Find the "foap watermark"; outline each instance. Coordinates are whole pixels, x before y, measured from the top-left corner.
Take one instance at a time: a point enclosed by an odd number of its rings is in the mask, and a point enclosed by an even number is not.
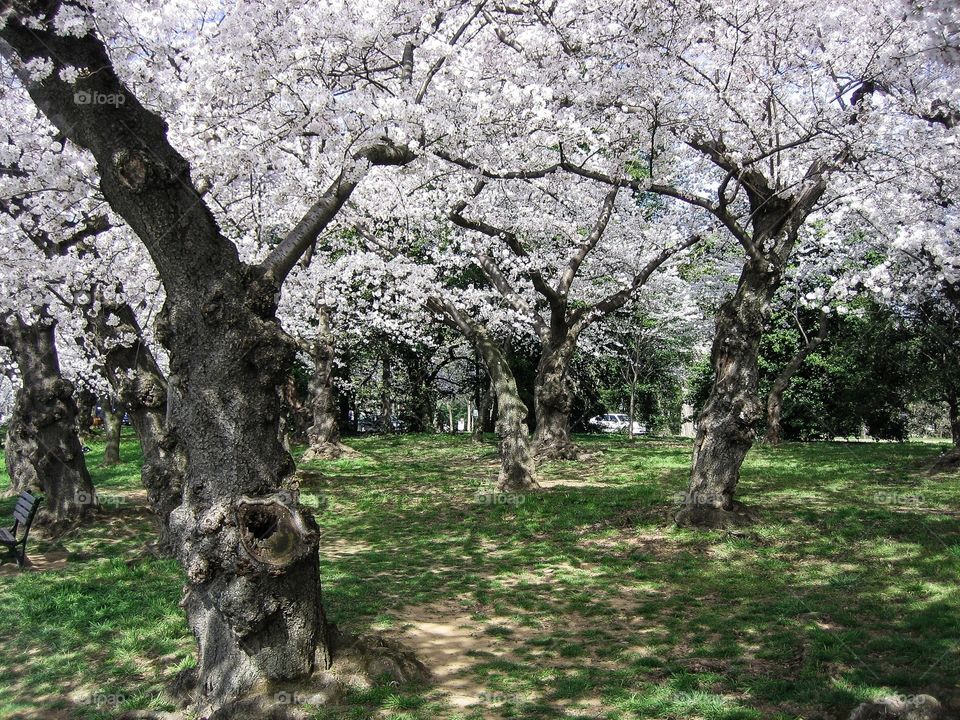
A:
[[[79,490],[74,495],[75,502],[80,505],[91,505],[99,502],[102,506],[103,501],[96,492],[91,491]]]
[[[105,706],[112,707],[116,707],[127,701],[127,696],[116,693],[95,692],[84,695],[80,700],[80,704],[100,707]]]
[[[487,486],[478,488],[474,494],[474,501],[476,504],[493,506],[496,505],[509,505],[515,508],[523,504],[526,500],[526,496],[522,493],[504,492],[497,491],[496,488]]]
[[[286,705],[323,705],[327,700],[327,696],[323,693],[309,693],[285,691],[280,691],[274,694],[274,699],[276,703]]]
[[[275,497],[283,504],[294,508],[300,503],[301,497],[299,488],[282,488],[275,493]],[[329,509],[331,502],[331,497],[324,493],[321,493],[314,496],[316,499],[316,510],[322,511]]]
[[[895,506],[909,506],[918,507],[924,504],[924,499],[921,494],[914,492],[905,492],[897,490],[884,490],[873,493],[873,500],[876,504]]]
[[[78,90],[74,92],[73,99],[75,104],[80,105],[103,106],[119,106],[125,104],[125,96],[121,93],[102,93],[97,91],[87,90]]]
[[[714,491],[678,491],[673,498],[676,505],[695,506],[711,506],[722,507],[724,502],[724,498],[721,494]]]
[[[518,703],[521,699],[518,694],[501,692],[482,691],[479,695],[478,698],[481,703],[497,704],[506,703]]]

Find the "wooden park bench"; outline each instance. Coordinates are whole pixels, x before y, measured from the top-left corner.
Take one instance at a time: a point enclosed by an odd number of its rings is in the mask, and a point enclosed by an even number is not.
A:
[[[18,567],[22,568],[26,560],[25,549],[29,531],[42,499],[33,496],[28,491],[22,491],[19,496],[13,513],[14,521],[11,529],[0,528],[0,545],[6,547],[17,563]],[[17,538],[18,531],[22,532],[22,538]]]

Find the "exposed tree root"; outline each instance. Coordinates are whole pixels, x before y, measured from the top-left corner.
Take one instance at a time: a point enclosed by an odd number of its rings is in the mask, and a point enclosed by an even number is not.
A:
[[[954,472],[960,470],[960,447],[954,447],[935,461],[928,471],[930,475],[950,472]]]
[[[754,508],[750,508],[740,503],[735,501],[730,509],[705,505],[686,505],[680,508],[673,519],[679,527],[707,528],[721,529],[746,526],[755,522],[759,519],[759,512]]]
[[[360,456],[358,452],[348,446],[338,442],[333,443],[326,443],[309,447],[301,458],[301,462],[308,462],[316,460],[333,460],[348,457],[355,457]]]

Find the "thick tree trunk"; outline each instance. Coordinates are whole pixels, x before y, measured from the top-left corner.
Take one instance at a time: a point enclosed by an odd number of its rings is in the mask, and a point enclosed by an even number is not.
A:
[[[769,315],[770,301],[780,282],[781,274],[775,271],[757,269],[751,261],[745,266],[735,293],[719,310],[711,358],[715,378],[710,394],[698,421],[690,484],[682,506],[676,517],[679,525],[724,526],[744,521],[749,518],[742,505],[733,499],[743,461],[756,435],[756,426],[762,415],[762,405],[757,396],[758,368],[758,349],[765,321]]]
[[[166,433],[168,384],[152,352],[143,340],[142,330],[132,309],[125,303],[107,302],[99,291],[95,295],[101,305],[100,311],[87,313],[87,328],[102,358],[106,376],[120,404],[126,408],[140,444],[142,453],[141,480],[147,492],[148,500],[157,525],[157,550],[164,555],[174,551],[169,529],[169,515],[180,504],[186,459],[174,436]],[[111,317],[119,321],[112,325],[106,321]],[[134,338],[132,344],[124,338]]]
[[[484,333],[475,333],[472,339],[483,357],[497,401],[496,431],[499,441],[501,465],[497,486],[499,490],[509,492],[521,491],[539,487],[526,419],[528,409],[520,397],[513,374],[503,353],[497,344]]]
[[[540,360],[538,364],[534,389],[534,406],[536,422],[534,437],[534,450],[538,459],[577,459],[578,455],[569,433],[571,401],[568,378],[569,364],[577,340],[564,329],[562,334],[554,333],[551,338],[543,343]]]
[[[123,410],[119,407],[115,406],[110,399],[104,399],[101,405],[104,421],[104,432],[105,448],[102,463],[102,467],[110,467],[121,463],[120,449],[121,439]]]
[[[37,517],[37,523],[55,526],[81,521],[100,507],[85,461],[77,431],[76,408],[72,385],[62,377],[55,342],[55,325],[42,317],[32,326],[14,315],[9,323],[0,317],[0,342],[11,350],[19,369],[22,385],[17,394],[14,410],[9,425],[5,447],[7,467],[13,493],[25,490],[42,493],[45,499]]]
[[[121,215],[149,252],[166,290],[166,303],[157,324],[157,339],[170,350],[167,430],[186,455],[182,502],[170,515],[170,528],[187,581],[182,604],[198,645],[193,713],[214,720],[238,716],[233,702],[274,682],[300,681],[330,660],[319,578],[319,533],[315,520],[286,482],[295,467],[278,436],[280,411],[279,390],[294,359],[294,347],[275,317],[280,284],[306,249],[328,225],[372,166],[409,163],[414,155],[385,141],[366,145],[346,159],[342,171],[261,264],[254,267],[241,263],[237,249],[223,234],[191,178],[189,163],[170,145],[164,120],[145,108],[117,76],[105,47],[93,31],[59,34],[50,19],[60,6],[25,0],[4,15],[0,36],[24,63],[43,62],[51,71],[44,76],[25,79],[25,88],[44,115],[70,140],[90,151],[96,163],[102,193],[114,211]],[[100,93],[124,99],[121,103],[94,106],[75,102],[76,92]],[[63,80],[68,67],[97,68],[71,82]]]
[[[330,330],[328,311],[322,309],[317,337],[308,350],[314,362],[314,375],[310,383],[311,403],[313,422],[307,431],[309,446],[302,458],[303,462],[321,459],[335,459],[354,451],[342,444],[337,418],[336,398],[333,383],[333,373],[335,354],[333,335]]]
[[[293,358],[292,346],[273,317],[274,287],[265,287],[240,268],[224,269],[221,286],[213,286],[191,302],[181,296],[175,304],[168,298],[163,339],[171,348],[171,432],[175,432],[188,453],[182,502],[170,515],[171,532],[180,542],[177,554],[187,573],[188,585],[182,602],[198,644],[198,674],[202,699],[214,707],[226,705],[261,681],[304,677],[330,660],[319,580],[317,524],[283,483],[295,468],[278,437],[280,407],[277,391]]]
[[[782,439],[782,427],[781,423],[784,395],[793,378],[808,356],[822,344],[826,337],[827,327],[827,315],[821,315],[820,328],[817,335],[807,340],[804,344],[777,376],[772,383],[767,400],[767,428],[764,442],[774,446],[779,445]]]
[[[75,392],[75,399],[77,407],[77,429],[78,435],[82,443],[87,441],[90,437],[91,433],[91,422],[96,403],[96,399],[93,393],[88,389],[84,388]]]

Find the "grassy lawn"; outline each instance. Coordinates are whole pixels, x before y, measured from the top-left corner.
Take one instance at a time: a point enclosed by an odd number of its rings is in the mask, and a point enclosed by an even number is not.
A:
[[[764,511],[761,524],[736,533],[680,531],[671,525],[668,512],[686,483],[690,443],[663,439],[578,438],[592,457],[580,463],[557,462],[543,468],[544,489],[529,495],[497,498],[475,494],[497,474],[494,443],[477,444],[460,435],[355,438],[356,459],[312,463],[301,489],[305,503],[315,507],[324,532],[320,560],[329,619],[353,632],[381,631],[413,647],[437,675],[431,686],[357,688],[338,709],[317,709],[317,718],[461,718],[646,718],[723,720],[845,718],[857,703],[881,694],[926,692],[960,705],[960,489],[957,476],[928,477],[921,470],[943,447],[933,444],[819,443],[754,449],[744,468],[741,497]],[[101,444],[86,457],[106,510],[97,523],[52,542],[38,535],[28,549],[38,560],[38,570],[18,574],[8,562],[0,575],[0,718],[111,718],[133,708],[165,708],[161,687],[179,670],[192,664],[192,642],[178,606],[182,577],[175,562],[154,559],[141,549],[152,530],[139,486],[137,448],[132,436],[124,443],[126,465],[100,470]],[[0,515],[9,518],[13,500],[0,502]]]

